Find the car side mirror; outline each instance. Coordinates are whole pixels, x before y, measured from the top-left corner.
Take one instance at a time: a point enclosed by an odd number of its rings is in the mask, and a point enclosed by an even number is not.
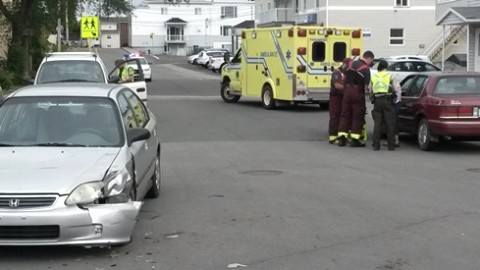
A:
[[[132,143],[136,142],[149,139],[151,135],[149,130],[144,128],[129,128],[131,129],[127,129],[127,138],[129,147]]]
[[[111,75],[110,77],[109,75],[108,83],[117,83],[121,80],[120,79],[118,75]]]

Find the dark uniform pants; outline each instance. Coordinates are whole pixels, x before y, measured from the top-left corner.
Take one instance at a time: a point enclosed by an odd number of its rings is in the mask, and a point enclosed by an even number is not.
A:
[[[335,91],[331,91],[330,93],[329,104],[329,131],[328,129],[329,135],[329,141],[333,141],[337,139],[338,129],[340,120],[342,104],[343,94],[335,93]]]
[[[392,102],[391,97],[375,97],[374,107],[372,111],[372,115],[374,122],[373,143],[373,147],[380,147],[380,141],[382,133],[382,124],[384,125],[387,136],[388,148],[395,148],[395,135],[396,115],[395,108]]]
[[[346,84],[345,89],[344,96],[342,102],[342,111],[339,126],[339,136],[347,136],[346,134],[350,133],[351,138],[359,140],[361,139],[365,140],[365,138],[361,138],[362,136],[365,123],[365,116],[366,110],[365,97],[364,86],[359,87],[359,86],[352,84]]]

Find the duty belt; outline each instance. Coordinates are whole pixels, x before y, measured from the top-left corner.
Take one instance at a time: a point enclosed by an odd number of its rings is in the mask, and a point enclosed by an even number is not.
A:
[[[391,97],[394,95],[390,94],[375,94],[373,95],[377,98],[384,97]]]

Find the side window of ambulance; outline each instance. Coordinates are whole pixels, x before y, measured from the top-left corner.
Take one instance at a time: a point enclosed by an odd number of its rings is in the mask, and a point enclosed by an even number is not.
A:
[[[232,60],[231,63],[241,63],[241,50],[238,50],[236,54]]]
[[[312,43],[312,61],[320,62],[324,62],[325,61],[326,47],[324,42],[317,42],[319,41]],[[342,60],[343,62],[343,59]]]
[[[333,46],[333,60],[336,62],[342,62],[347,56],[347,47],[346,43],[342,42],[335,42]]]

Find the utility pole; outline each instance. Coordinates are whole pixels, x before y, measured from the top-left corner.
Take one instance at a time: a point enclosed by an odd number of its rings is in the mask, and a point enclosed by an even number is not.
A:
[[[68,45],[69,41],[69,29],[68,12],[68,1],[66,1],[65,4],[66,4],[65,9],[65,16],[66,32],[65,30],[66,34],[66,41]]]
[[[57,28],[56,26],[57,34],[57,51],[60,52],[61,50],[61,33],[63,29],[62,25],[61,24],[61,20],[62,19],[58,18],[57,23]]]

